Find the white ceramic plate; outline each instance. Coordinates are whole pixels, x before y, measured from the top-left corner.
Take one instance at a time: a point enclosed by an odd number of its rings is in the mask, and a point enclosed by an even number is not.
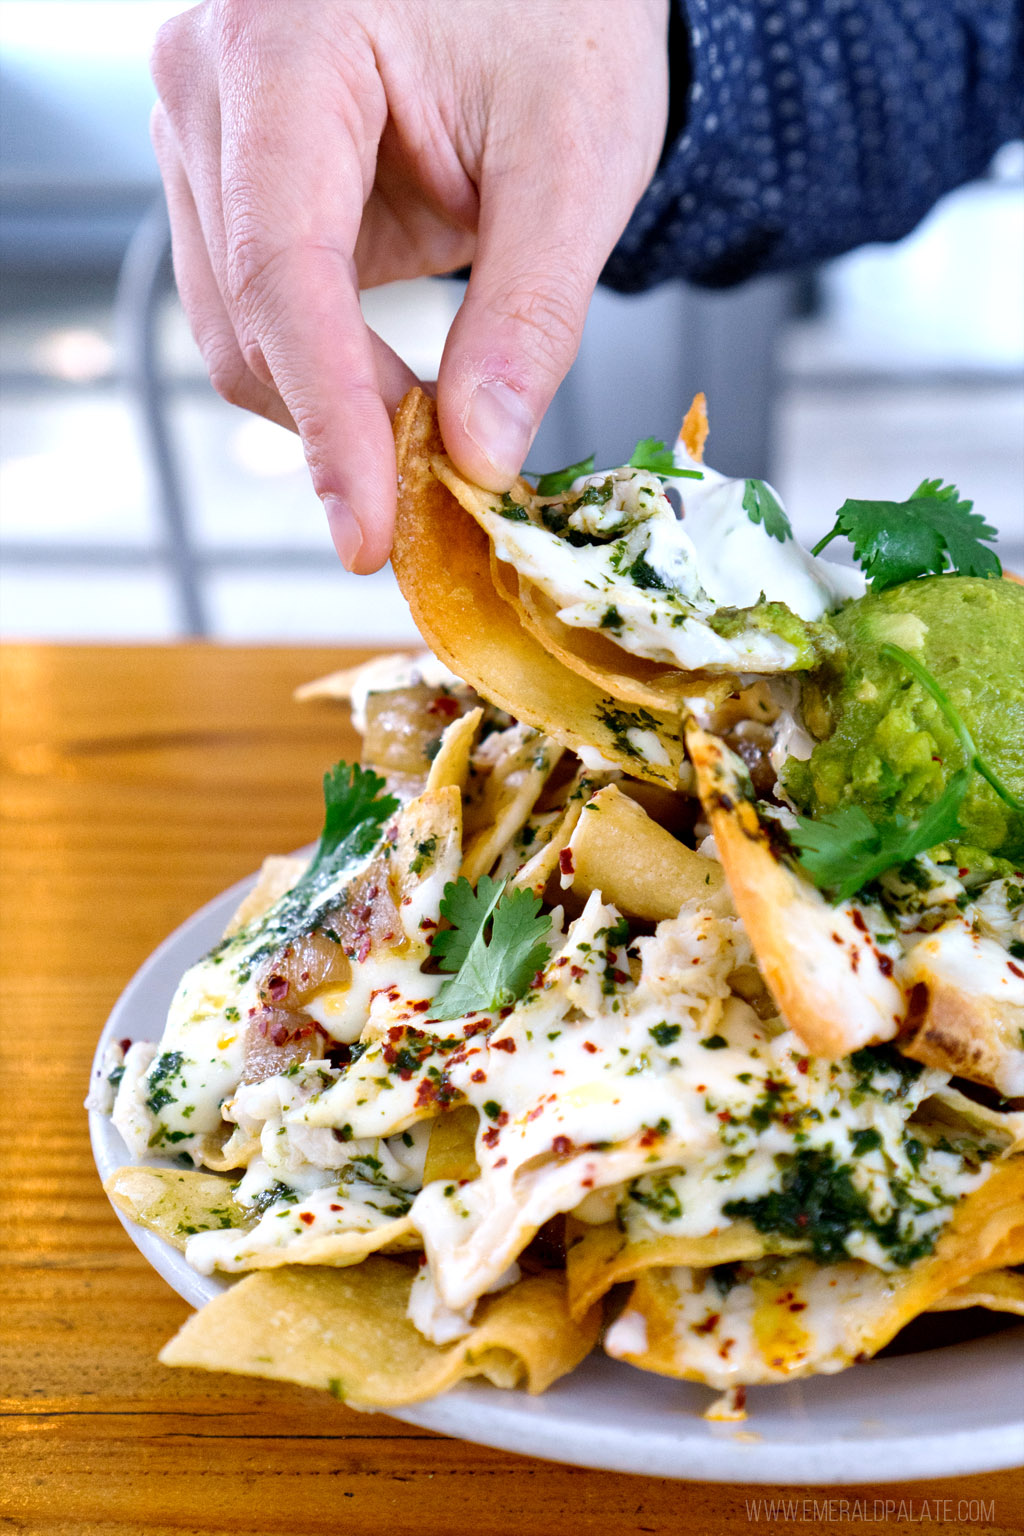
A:
[[[817,1484],[884,1481],[955,1475],[1014,1466],[1024,1459],[1024,1325],[959,1345],[870,1362],[836,1375],[748,1391],[748,1420],[741,1425],[708,1423],[700,1416],[713,1394],[699,1385],[674,1382],[595,1355],[539,1398],[471,1382],[436,1400],[394,1413],[406,1422],[519,1453],[612,1470],[726,1482]],[[213,946],[251,881],[242,882],[198,911],[154,952],[129,984],[111,1014],[100,1041],[98,1056],[109,1039],[159,1039],[172,994],[184,969]],[[123,1220],[130,1237],[151,1264],[185,1300],[198,1308],[227,1283],[192,1272],[181,1254],[155,1236]],[[131,1159],[120,1137],[104,1115],[90,1114],[93,1150],[101,1178]]]

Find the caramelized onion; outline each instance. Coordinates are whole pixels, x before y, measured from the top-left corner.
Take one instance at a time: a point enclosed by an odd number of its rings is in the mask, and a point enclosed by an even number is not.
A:
[[[381,769],[424,776],[429,770],[432,747],[450,723],[480,702],[469,690],[451,691],[422,683],[395,690],[369,694],[366,704],[366,727],[363,746],[363,761]]]
[[[247,1026],[244,1051],[243,1082],[256,1083],[283,1072],[295,1062],[323,1059],[324,1051],[324,1035],[317,1023],[306,1014],[273,1007],[264,1007],[253,1013]]]
[[[331,921],[336,914],[328,913],[316,931],[300,936],[272,956],[261,972],[258,983],[260,1001],[266,1007],[292,1013],[303,1009],[317,993],[327,988],[347,985],[351,977],[351,965],[347,955],[344,934]]]

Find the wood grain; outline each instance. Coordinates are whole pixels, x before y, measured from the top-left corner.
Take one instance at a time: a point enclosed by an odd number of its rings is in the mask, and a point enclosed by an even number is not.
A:
[[[156,1351],[185,1318],[188,1308],[143,1261],[113,1217],[94,1174],[82,1101],[94,1044],[107,1012],[132,972],[161,938],[206,900],[257,866],[264,853],[298,847],[318,831],[322,769],[357,748],[344,709],[293,705],[290,692],[301,681],[357,659],[356,653],[305,649],[232,649],[187,645],[162,648],[9,647],[0,662],[0,705],[3,715],[3,908],[0,1160],[3,1457],[0,1466],[0,1530],[37,1533],[150,1533],[353,1533],[551,1536],[552,1531],[708,1533],[829,1529],[801,1500],[854,1499],[891,1516],[851,1527],[867,1531],[1017,1532],[1024,1528],[1024,1492],[1013,1474],[875,1488],[784,1490],[796,1503],[788,1516],[754,1509],[766,1489],[681,1483],[563,1467],[445,1439],[375,1415],[361,1415],[301,1388],[164,1369]]]

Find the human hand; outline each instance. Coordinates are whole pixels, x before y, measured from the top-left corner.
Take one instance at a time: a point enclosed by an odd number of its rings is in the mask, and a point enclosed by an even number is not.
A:
[[[415,376],[361,319],[358,289],[474,264],[467,292],[447,339],[436,387],[445,446],[461,472],[493,491],[512,484],[554,392],[573,361],[596,279],[658,162],[667,112],[666,0],[207,0],[160,28],[151,65],[161,100],[153,115],[153,137],[168,196],[178,289],[214,385],[225,398],[298,431],[340,556],[350,570],[376,570],[390,554],[395,508],[395,469],[390,417]]]

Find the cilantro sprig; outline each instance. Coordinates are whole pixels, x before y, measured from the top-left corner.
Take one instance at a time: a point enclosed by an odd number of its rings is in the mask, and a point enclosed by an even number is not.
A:
[[[838,511],[834,527],[814,546],[812,553],[817,556],[835,537],[846,536],[853,546],[854,555],[870,580],[872,591],[877,592],[924,575],[951,573],[984,578],[1001,576],[1001,565],[994,551],[985,546],[998,535],[973,508],[973,502],[961,499],[956,488],[937,479],[923,481],[906,502],[847,500]]]
[[[546,473],[538,478],[536,488],[538,494],[544,496],[555,496],[569,489],[577,478],[593,473],[595,468],[595,456],[592,452],[585,459],[559,470]]]
[[[324,826],[312,861],[296,889],[316,888],[344,865],[368,854],[379,839],[384,823],[400,806],[395,796],[380,793],[386,788],[385,780],[373,771],[341,760],[325,773],[323,783],[325,810]]]
[[[939,683],[921,663],[897,645],[885,643],[879,651],[905,668],[935,701],[956,734],[966,762],[950,778],[942,793],[915,824],[899,813],[875,823],[861,806],[846,807],[815,820],[800,816],[789,833],[802,867],[818,887],[829,891],[834,902],[842,902],[890,868],[903,864],[938,844],[961,837],[959,813],[968,789],[972,769],[980,773],[1007,805],[1024,815],[1024,801],[1011,792],[981,755],[970,732]]]
[[[663,478],[669,477],[703,479],[703,471],[677,467],[671,450],[659,439],[650,437],[639,440],[628,461],[629,466],[650,472]]]
[[[769,486],[762,479],[746,478],[742,504],[750,522],[763,525],[767,534],[781,543],[793,538],[792,527],[788,516]]]
[[[915,825],[900,813],[875,823],[861,806],[845,807],[814,821],[801,816],[789,835],[798,848],[799,863],[818,887],[828,890],[834,903],[841,903],[889,869],[902,864],[942,842],[961,836],[959,813],[968,785],[970,770],[963,767],[952,776],[941,796]]]
[[[630,467],[650,472],[662,478],[684,478],[703,479],[703,471],[676,467],[672,451],[662,440],[650,437],[639,440],[627,462]],[[595,457],[593,453],[582,460],[564,468],[541,475],[537,480],[536,491],[540,496],[556,496],[570,489],[577,478],[595,473]]]
[[[449,1020],[509,1006],[524,995],[537,971],[544,966],[552,953],[544,938],[550,929],[551,917],[541,912],[541,899],[529,890],[507,890],[507,881],[497,881],[482,875],[475,890],[464,876],[446,884],[439,910],[452,926],[433,935],[430,952],[443,970],[456,973],[442,984],[428,1016],[433,1020]]]

